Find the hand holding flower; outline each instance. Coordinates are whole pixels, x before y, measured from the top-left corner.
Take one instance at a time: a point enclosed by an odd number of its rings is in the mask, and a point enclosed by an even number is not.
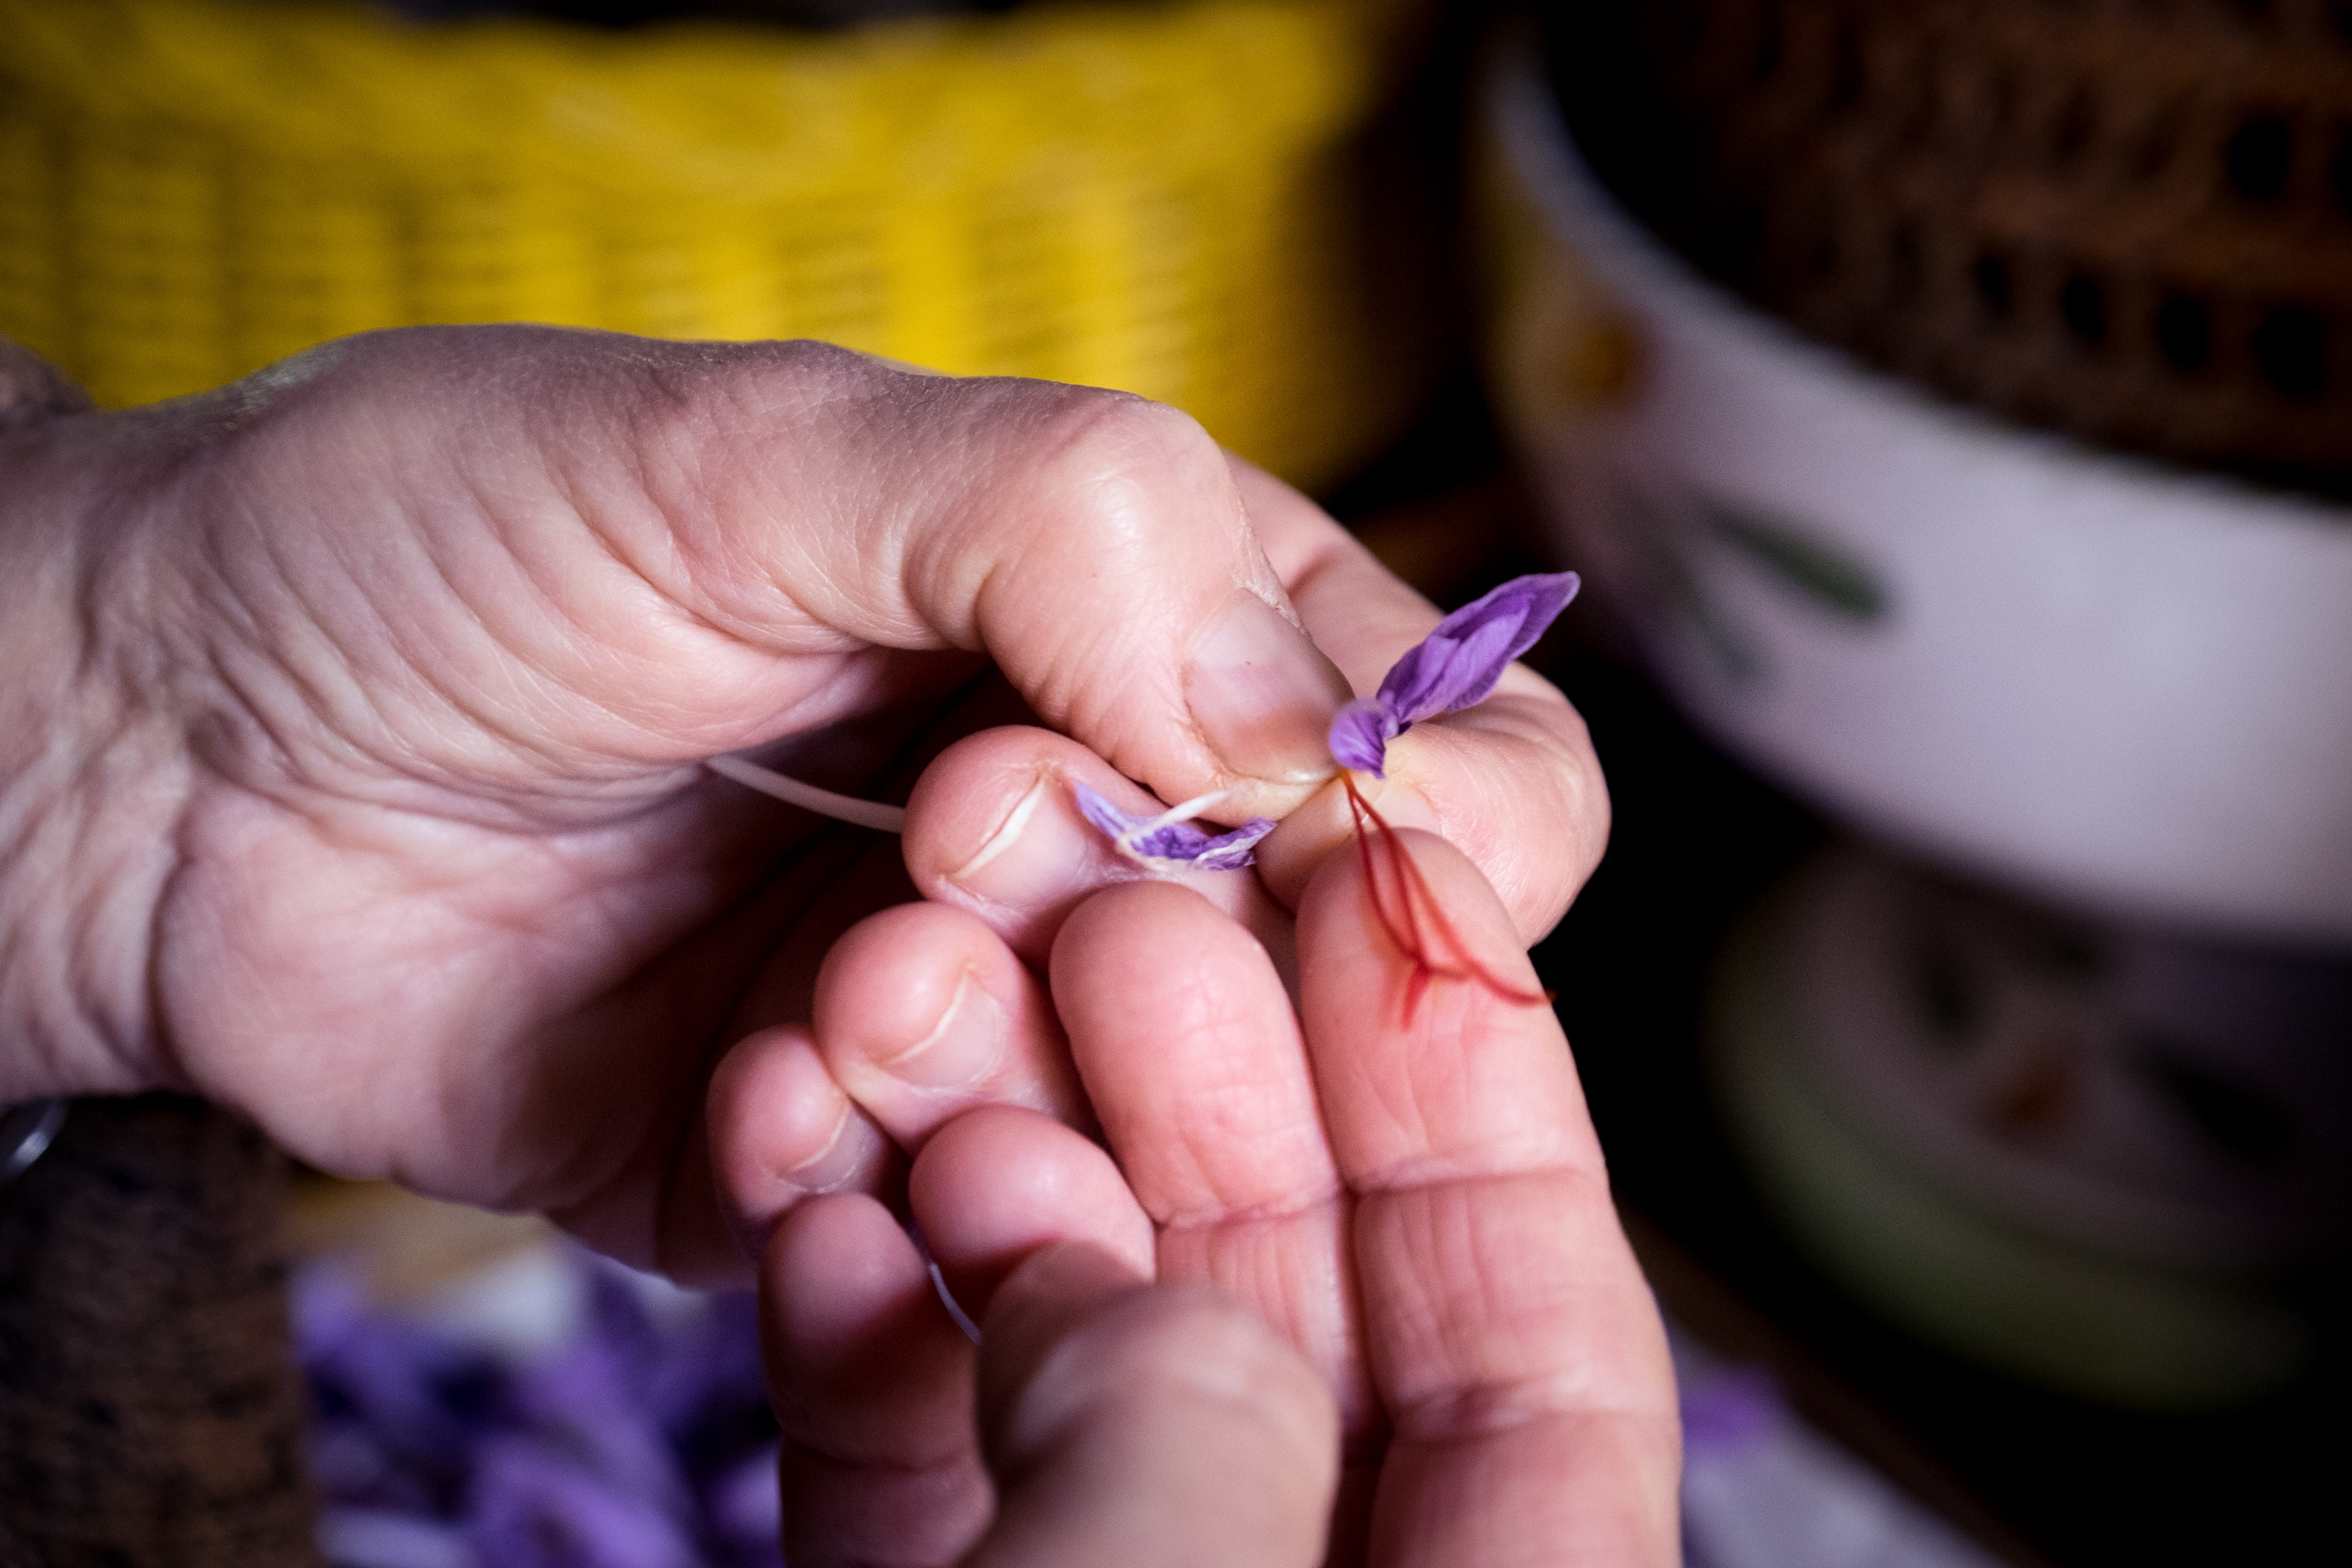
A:
[[[1216,1286],[1277,1328],[1336,1394],[1342,1429],[1331,1560],[1423,1568],[1503,1562],[1662,1568],[1676,1561],[1674,1385],[1654,1308],[1618,1226],[1570,1058],[1549,1010],[1515,1006],[1476,985],[1440,986],[1411,1020],[1383,1002],[1396,963],[1354,856],[1334,856],[1312,881],[1300,909],[1298,1012],[1258,943],[1195,892],[1155,879],[1103,890],[1067,917],[1052,951],[1052,1005],[1108,1150],[1006,1093],[1017,1077],[927,1095],[908,1085],[871,1101],[878,1131],[917,1153],[906,1190],[924,1237],[961,1301],[983,1319],[1001,1281],[1040,1249],[1081,1241],[1165,1286]],[[794,1563],[952,1559],[991,1529],[994,1515],[973,1427],[972,1349],[936,1301],[915,1248],[880,1204],[838,1192],[793,1207],[769,1242],[761,1283],[786,1437],[787,1555]],[[1466,861],[1441,840],[1408,830],[1402,837],[1481,962],[1526,984],[1514,922]],[[722,1079],[716,1115],[727,1126],[758,1092],[752,1076]],[[990,963],[989,933],[937,909],[975,964]],[[782,1058],[806,1047],[782,1029],[754,1047]],[[878,944],[843,961],[854,966],[894,962]],[[892,933],[919,948],[939,934],[908,924]],[[1292,1454],[1293,1479],[1312,1479],[1318,1467]]]

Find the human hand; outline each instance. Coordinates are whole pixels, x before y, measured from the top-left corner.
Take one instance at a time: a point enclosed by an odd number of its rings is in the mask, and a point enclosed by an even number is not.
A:
[[[1051,951],[1052,997],[1108,1150],[1019,1102],[1038,1097],[1013,1072],[944,1119],[914,1092],[871,1094],[871,1112],[892,1138],[919,1148],[907,1188],[912,1215],[960,1301],[985,1312],[1004,1274],[1039,1247],[1085,1240],[1163,1283],[1220,1285],[1283,1331],[1337,1394],[1346,1459],[1333,1519],[1332,1562],[1401,1564],[1673,1564],[1679,1452],[1673,1378],[1657,1312],[1619,1227],[1567,1046],[1549,1008],[1514,1005],[1476,984],[1440,980],[1408,1011],[1406,966],[1372,912],[1357,858],[1337,855],[1317,871],[1299,908],[1297,1014],[1265,951],[1193,890],[1150,881],[1101,891],[1067,917]],[[772,1384],[785,1427],[786,1556],[800,1568],[852,1561],[953,1561],[992,1528],[990,1487],[971,1422],[971,1351],[936,1300],[912,1244],[872,1198],[838,1194],[789,1206],[772,1229],[762,1272]],[[1431,835],[1402,836],[1470,956],[1515,984],[1530,974],[1511,913],[1460,853]],[[722,1152],[760,1134],[759,1111],[788,1124],[815,1079],[747,1065],[809,1061],[789,1031],[778,1031],[715,1086]],[[981,937],[952,910],[892,918],[902,974],[969,974]]]
[[[954,1363],[952,1397],[986,1469],[966,1473],[968,1496],[906,1500],[940,1510],[901,1516],[902,1542],[917,1549],[898,1561],[960,1562],[971,1568],[1216,1563],[1222,1568],[1308,1568],[1319,1562],[1338,1463],[1338,1422],[1331,1396],[1302,1356],[1238,1302],[1213,1289],[1152,1286],[1135,1259],[1084,1242],[1063,1242],[1033,1252],[992,1293],[976,1352],[959,1334],[942,1349]],[[815,1197],[796,1212],[774,1260],[793,1307],[762,1321],[782,1404],[790,1410],[815,1402],[841,1411],[904,1383],[906,1345],[889,1333],[894,1312],[859,1322],[858,1308],[894,1299],[940,1311],[914,1246],[877,1202],[856,1194]],[[812,1504],[820,1515],[845,1500],[802,1494],[793,1523],[805,1533]],[[798,1288],[806,1269],[835,1283],[824,1300]],[[834,1336],[880,1327],[882,1334],[851,1344]],[[979,1537],[954,1535],[977,1505]],[[866,1266],[861,1279],[844,1280],[844,1261]]]
[[[1235,813],[1281,814],[1328,776],[1321,729],[1345,685],[1288,618],[1292,584],[1341,655],[1419,609],[1325,518],[1223,455],[1183,416],[1126,396],[1041,384],[922,378],[818,344],[681,345],[529,328],[394,332],[332,344],[205,398],[96,416],[26,357],[0,344],[0,654],[17,679],[0,748],[0,1015],[12,1031],[0,1099],[177,1086],[227,1102],[313,1163],[494,1206],[544,1209],[614,1255],[704,1279],[743,1267],[711,1201],[698,1110],[718,1049],[757,1024],[804,1016],[819,956],[851,921],[911,894],[896,845],[807,817],[703,774],[698,758],[766,744],[782,767],[852,793],[879,792],[940,741],[992,721],[972,681],[991,660],[1018,697],[995,714],[1043,721],[969,742],[932,775],[909,842],[922,887],[952,888],[1034,938],[1070,900],[1043,827],[1068,816],[1056,794],[985,879],[958,834],[1001,829],[1022,789],[1080,765],[1139,779],[1171,799],[1225,786]],[[1526,930],[1547,925],[1599,849],[1599,774],[1567,705],[1524,677],[1517,732],[1481,742],[1476,715],[1432,745],[1427,805],[1514,895]],[[1266,860],[1278,893],[1317,853],[1312,811]],[[1117,876],[1090,846],[1076,875]]]

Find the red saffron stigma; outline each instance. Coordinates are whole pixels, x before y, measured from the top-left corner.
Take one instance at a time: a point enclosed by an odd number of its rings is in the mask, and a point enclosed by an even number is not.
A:
[[[1369,897],[1384,933],[1412,967],[1406,983],[1402,1016],[1407,1023],[1412,1019],[1433,978],[1476,982],[1498,998],[1520,1005],[1543,1005],[1553,1001],[1553,992],[1524,990],[1501,979],[1472,955],[1396,832],[1357,788],[1351,769],[1341,773],[1351,812]],[[1427,936],[1433,931],[1455,961],[1441,963]]]

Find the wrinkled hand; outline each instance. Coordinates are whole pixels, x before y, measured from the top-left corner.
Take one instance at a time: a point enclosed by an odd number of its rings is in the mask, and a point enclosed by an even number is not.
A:
[[[1224,458],[1189,419],[1134,398],[1040,383],[921,377],[819,344],[707,345],[509,327],[407,331],[337,342],[200,399],[99,416],[22,353],[0,343],[0,643],[12,703],[0,744],[0,1099],[180,1086],[237,1107],[306,1160],[480,1204],[547,1210],[615,1256],[708,1279],[744,1268],[711,1193],[699,1110],[721,1048],[761,1026],[806,1017],[819,958],[852,921],[919,890],[961,903],[1031,959],[1085,889],[1126,873],[1075,826],[1066,784],[1084,775],[1128,804],[1231,788],[1233,815],[1292,813],[1255,879],[1227,882],[1217,896],[1267,932],[1343,830],[1320,732],[1347,684],[1297,628],[1294,613],[1359,685],[1425,629],[1433,614],[1294,493]],[[1522,942],[1546,930],[1599,853],[1606,811],[1583,730],[1558,694],[1520,671],[1493,702],[1401,742],[1390,816],[1441,826],[1501,887]],[[929,767],[905,845],[813,819],[704,773],[698,758],[758,745],[782,768],[851,794],[884,794],[950,738],[1011,718]],[[835,1184],[866,1155],[842,1101],[829,1153],[794,1190]],[[755,1240],[786,1205],[762,1198],[731,1216]],[[1016,1014],[1031,994],[992,968]]]
[[[1193,890],[1151,882],[1104,890],[1069,914],[1051,949],[1051,994],[1108,1150],[1034,1109],[1062,1092],[1045,1078],[1008,1070],[940,1121],[911,1093],[869,1100],[883,1131],[919,1150],[908,1187],[913,1216],[960,1302],[992,1315],[1001,1279],[1039,1248],[1081,1240],[1164,1285],[1218,1285],[1280,1329],[1337,1394],[1344,1439],[1330,1561],[1405,1565],[1674,1564],[1679,1450],[1672,1374],[1655,1309],[1620,1229],[1570,1054],[1550,1009],[1510,1004],[1477,984],[1442,980],[1408,1013],[1404,966],[1370,910],[1357,858],[1332,856],[1314,877],[1299,909],[1297,1012],[1264,948]],[[973,1434],[972,1350],[937,1301],[913,1244],[874,1198],[836,1192],[790,1205],[772,1228],[761,1276],[772,1385],[784,1425],[785,1551],[796,1564],[953,1561],[1003,1523]],[[1129,1538],[1165,1547],[1067,1561],[1318,1563],[1322,1543],[1284,1535],[1275,1481],[1321,1488],[1324,1471],[1293,1457],[1291,1475],[1229,1486],[1235,1510],[1268,1509],[1252,1554],[1187,1554],[1189,1520],[1160,1518],[1152,1492],[1107,1468],[1097,1511],[1135,1510]],[[823,1088],[811,1041],[782,1029],[751,1044],[717,1089],[721,1151],[753,1142]],[[1474,955],[1517,984],[1531,977],[1513,916],[1457,850],[1415,832],[1405,839]],[[892,952],[848,951],[843,963],[893,963],[908,980],[1015,960],[947,910],[887,916]],[[820,1010],[819,1034],[849,1063],[843,1015],[891,1016],[856,989]],[[1023,1041],[1031,1061],[1051,1063],[1057,1039]],[[1219,1353],[1201,1348],[1192,1375],[1214,1378]],[[991,1315],[979,1353],[984,1405]],[[1010,1022],[1015,1037],[1043,1026],[1032,1014]]]
[[[993,1293],[976,1360],[978,1434],[995,1496],[982,1535],[932,1542],[970,1568],[1085,1568],[1099,1564],[1287,1568],[1318,1562],[1338,1463],[1337,1417],[1330,1394],[1300,1355],[1236,1300],[1207,1288],[1153,1287],[1130,1260],[1076,1240],[1037,1250]],[[822,1271],[838,1276],[845,1258],[881,1265],[869,1288],[905,1282],[928,1298],[928,1278],[897,1224],[872,1199],[838,1194],[812,1200],[795,1217],[793,1248]],[[804,1362],[806,1337],[827,1330],[805,1307],[788,1322],[772,1316],[763,1325],[778,1364]],[[944,1518],[901,1517],[904,1542],[967,1520],[952,1505]],[[898,1346],[877,1346],[871,1368],[885,1378]],[[863,1372],[854,1353],[834,1363],[835,1376]],[[963,1409],[974,1404],[970,1382],[957,1385]],[[972,1378],[971,1356],[964,1355],[955,1371]],[[930,1552],[890,1561],[945,1562]]]

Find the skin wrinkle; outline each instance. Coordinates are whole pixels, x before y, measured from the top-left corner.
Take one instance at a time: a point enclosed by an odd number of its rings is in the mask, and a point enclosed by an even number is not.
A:
[[[197,595],[215,613],[227,608],[228,636],[207,638],[208,662],[222,688],[235,699],[234,706],[269,737],[280,770],[290,781],[325,788],[298,759],[316,748],[289,746],[275,715],[276,705],[232,674],[226,648],[235,647],[268,674],[281,677],[296,695],[296,702],[331,743],[339,742],[379,769],[429,783],[389,756],[370,752],[337,721],[338,704],[311,669],[323,665],[349,672],[355,665],[351,650],[324,628],[331,623],[297,585],[301,575],[265,534],[264,551],[268,571],[266,583],[241,581],[243,574],[219,570],[203,572],[200,579],[218,584],[220,594]],[[283,629],[256,598],[279,595],[296,607],[293,624],[310,630],[326,650],[326,658],[290,661],[273,653],[272,645],[283,639]],[[229,564],[246,559],[245,553],[214,536],[207,560]],[[362,596],[363,613],[373,619],[378,611]],[[240,780],[252,788],[258,781],[249,776]]]
[[[1183,1278],[1192,1271],[1171,1268],[1170,1262],[1194,1263],[1223,1289],[1248,1301],[1284,1304],[1291,1337],[1323,1362],[1336,1381],[1349,1375],[1350,1358],[1362,1338],[1345,1242],[1352,1216],[1353,1195],[1337,1188],[1322,1195],[1291,1204],[1251,1205],[1188,1225],[1177,1222],[1160,1223],[1158,1239],[1163,1278]],[[1336,1330],[1334,1342],[1315,1345],[1313,1331]],[[1359,1405],[1369,1388],[1349,1391],[1349,1404]],[[1366,1417],[1377,1413],[1368,1405],[1356,1413]],[[1284,1289],[1285,1281],[1300,1281],[1297,1289]]]
[[[1463,1443],[1555,1417],[1581,1417],[1590,1412],[1673,1427],[1673,1405],[1642,1399],[1637,1390],[1620,1386],[1581,1360],[1570,1366],[1510,1375],[1502,1373],[1458,1377],[1424,1394],[1400,1396],[1390,1388],[1390,1417],[1401,1441],[1429,1446]],[[1441,1340],[1456,1321],[1504,1322],[1503,1338],[1528,1341],[1548,1338],[1547,1321],[1584,1304],[1556,1296],[1521,1307],[1504,1318],[1487,1300],[1494,1292],[1467,1285],[1425,1305],[1412,1329],[1417,1340]],[[1428,1237],[1433,1215],[1418,1212],[1412,1226]],[[1417,1256],[1446,1257],[1445,1246],[1420,1246]],[[1477,1294],[1483,1301],[1454,1308],[1449,1301]],[[1482,1279],[1495,1270],[1481,1259],[1473,1272]],[[1432,1271],[1455,1279],[1462,1277],[1441,1268]],[[1601,1305],[1604,1314],[1613,1314],[1613,1307]]]
[[[399,629],[377,619],[399,664],[436,697],[446,710],[472,720],[479,731],[499,735],[514,756],[551,773],[578,765],[579,757],[553,755],[544,744],[488,722],[493,715],[435,673],[440,662],[427,657]],[[499,627],[505,623],[485,615],[467,586],[471,574],[453,572],[444,552],[434,547],[441,535],[426,525],[430,519],[411,516],[406,527],[386,531],[421,543],[415,558],[430,566],[447,591],[446,600],[458,605],[489,645],[511,653],[526,653]],[[646,580],[616,552],[605,529],[597,526],[595,510],[583,507],[571,474],[541,461],[533,471],[562,497],[581,531],[640,584]],[[499,498],[485,488],[475,462],[453,464],[453,476],[483,515],[500,516],[512,510],[497,504]],[[510,539],[501,544],[502,552],[547,611],[559,609],[561,601]],[[372,760],[420,784],[436,782],[424,776],[428,771],[447,771],[445,765],[402,764],[378,753]],[[577,707],[580,694],[572,683],[542,677],[540,689]],[[633,731],[643,731],[642,721],[609,706],[591,703],[588,710]],[[551,615],[551,625],[572,626],[577,647],[594,647],[597,641],[566,616]],[[339,563],[345,580],[356,583],[367,575],[361,562],[347,558]],[[525,658],[492,662],[509,670],[536,668],[539,661]],[[362,663],[348,648],[341,657],[347,668]],[[406,727],[387,716],[384,727],[396,733]],[[313,624],[320,620],[315,607],[305,605]],[[644,585],[659,599],[659,591],[647,582]]]
[[[692,626],[750,650],[791,656],[851,649],[856,641],[832,630],[801,597],[797,585],[772,569],[760,573],[763,593],[781,601],[793,618],[824,634],[801,640],[762,643],[751,636],[748,626],[725,616],[700,579],[709,567],[668,519],[672,515],[642,459],[638,462],[638,500],[664,522],[649,532],[656,547],[652,552],[668,571],[656,571],[613,536],[614,531],[597,521],[606,510],[587,504],[572,472],[553,470],[561,495],[614,561],[636,575],[667,607]],[[707,439],[688,444],[692,459],[681,462],[691,503],[685,516],[706,518],[722,515],[721,493],[704,478]]]
[[[575,708],[604,715],[634,731],[643,726],[607,705],[583,700],[575,686],[549,673],[502,626],[515,624],[512,615],[495,618],[484,613],[461,579],[434,545],[439,536],[419,520],[406,533],[423,543],[420,555],[447,589],[449,598],[463,606],[470,623],[492,647],[517,657],[505,662],[509,675],[519,679],[528,674],[538,691],[560,695]],[[512,750],[552,773],[579,766],[584,759],[577,754],[557,757],[543,741],[525,738],[492,723],[493,714],[468,703],[457,690],[425,670],[426,665],[397,630],[387,626],[388,637],[404,667],[418,671],[449,710],[462,715],[485,732],[500,735]],[[499,537],[499,551],[530,591],[551,624],[568,630],[574,644],[594,648],[610,631],[591,632],[565,615],[562,600],[509,537]],[[562,502],[579,526],[578,532],[594,542],[609,560],[626,570],[592,519],[566,495]],[[493,506],[478,479],[468,470],[462,474],[469,496],[483,516],[504,516],[506,510]],[[541,475],[562,491],[562,478],[542,462]],[[520,704],[525,711],[537,704]]]
[[[919,651],[971,646],[928,621],[903,599],[894,613],[875,618],[851,596],[834,590],[831,602],[821,605],[809,593],[834,589],[831,558],[814,550],[814,541],[845,541],[840,553],[860,563],[862,577],[877,559],[895,563],[889,572],[872,574],[880,582],[902,582],[902,516],[913,500],[899,493],[906,477],[869,466],[866,483],[838,483],[820,489],[819,501],[829,492],[895,497],[899,504],[875,510],[808,515],[810,497],[801,493],[804,478],[794,469],[784,494],[776,495],[771,471],[779,459],[763,452],[747,464],[747,495],[734,499],[793,525],[761,531],[755,541],[765,549],[751,551],[751,538],[730,539],[717,558],[740,562],[746,570],[724,569],[726,579],[758,584],[758,598],[781,597],[805,625],[825,630],[826,644],[863,639]],[[829,417],[850,425],[846,449],[877,454],[907,444],[893,438],[905,434],[892,399],[869,393],[835,391],[824,395],[799,395],[786,400],[793,412],[788,423],[821,428]],[[756,617],[730,615],[713,603],[712,611],[740,641],[786,654],[802,651],[800,645],[759,634],[779,618],[768,611]],[[763,377],[749,376],[732,384],[761,384]],[[887,422],[876,416],[878,410],[894,416]],[[705,516],[706,529],[719,513]]]
[[[676,943],[655,954],[635,970],[606,977],[602,984],[577,987],[582,992],[581,1000],[566,1018],[554,1021],[550,1026],[560,1032],[583,1007],[591,1006],[614,991],[626,987],[638,974],[661,968],[677,950]],[[453,1084],[448,1116],[451,1125],[460,1125],[483,1114],[481,1106],[469,1102],[458,1103]],[[583,884],[598,896],[587,901],[590,907],[623,907],[630,900],[616,899],[610,886]],[[625,1163],[608,1167],[599,1164],[593,1190],[599,1194],[625,1173]],[[541,1185],[581,1181],[578,1161],[567,1163],[555,1176],[542,1179]],[[589,1140],[583,1147],[592,1150],[601,1145],[624,1153],[628,1146],[620,1141]],[[411,1164],[396,1171],[423,1186],[432,1184]],[[576,930],[551,935],[550,943],[562,943],[569,937],[576,946]],[[635,868],[624,868],[604,880],[607,884],[616,881]],[[452,1072],[462,1070],[459,1062],[445,1061],[443,1067]],[[478,910],[467,917],[478,924],[485,917]],[[354,896],[366,899],[371,891],[363,889]],[[545,856],[543,851],[533,850],[531,854]],[[510,1193],[509,1201],[521,1201]],[[445,979],[448,977],[444,965],[441,971]]]
[[[713,417],[702,414],[695,440],[619,443],[635,482],[634,495],[646,515],[665,520],[656,527],[618,530],[605,519],[618,508],[595,505],[571,468],[542,462],[541,468],[561,500],[610,561],[640,581],[660,603],[695,626],[734,642],[744,640],[722,627],[709,613],[709,603],[688,604],[688,592],[701,599],[696,573],[676,528],[666,521],[677,511],[663,500],[670,485],[656,483],[650,468],[655,449],[669,458],[676,482],[685,490],[688,515],[711,517],[721,513],[719,493],[706,477],[706,456]],[[656,364],[646,372],[648,380],[675,404],[685,404],[688,394],[673,386],[666,368]],[[789,604],[796,615],[807,616],[789,584],[772,582],[767,586]],[[635,549],[624,545],[623,536],[639,542]],[[542,598],[554,600],[541,583]],[[739,403],[730,385],[727,395]]]
[[[296,677],[302,701],[327,739],[344,744],[353,755],[383,773],[436,793],[446,793],[448,782],[432,775],[449,772],[446,763],[429,763],[418,755],[396,756],[389,747],[371,748],[356,742],[347,717],[320,681]],[[383,621],[376,605],[363,595],[358,602],[393,649],[395,666],[432,694],[446,710],[476,720],[476,732],[499,735],[516,758],[553,771],[569,761],[526,750],[520,737],[493,727],[459,691],[434,675],[434,664],[402,649],[403,634]],[[274,585],[299,607],[299,622],[323,638],[329,650],[325,664],[347,672],[370,662],[369,656],[338,641],[324,629],[337,620],[326,616],[293,585],[300,574],[273,552]],[[349,781],[339,786],[315,775],[311,768],[299,765],[268,715],[272,706],[229,677],[224,680],[242,710],[271,733],[282,767],[291,779],[334,794],[349,790]],[[494,645],[506,647],[438,554],[425,547],[415,557],[433,568],[454,602],[463,606],[473,623]],[[238,612],[233,618],[257,645],[269,639],[260,629],[264,618],[247,601],[251,592],[216,575]],[[378,731],[388,737],[400,735],[407,726],[371,695],[366,705],[376,717]],[[355,582],[366,575],[361,563],[346,558],[338,568],[345,582]],[[285,665],[256,647],[250,650],[276,673],[288,673]],[[413,519],[404,536],[431,538],[431,532]],[[353,689],[366,691],[369,683],[354,680],[348,683]],[[632,795],[642,795],[644,785],[633,782]],[[215,549],[215,559],[231,558]],[[408,809],[432,809],[409,803]]]
[[[109,833],[133,818],[132,807],[146,804],[168,826],[179,811],[185,791],[185,771],[144,759],[125,768],[125,751],[150,752],[153,723],[146,693],[153,689],[125,664],[122,641],[106,635],[122,598],[152,595],[123,587],[122,529],[78,526],[62,531],[63,561],[44,558],[25,581],[33,614],[12,621],[65,643],[67,721],[45,716],[27,727],[42,748],[9,789],[10,861],[23,873],[46,861],[35,902],[60,930],[62,996],[49,996],[36,978],[24,1043],[61,1072],[75,1035],[91,1041],[124,1085],[136,1081],[134,1042],[144,1035],[139,1002],[110,1017],[110,1004],[90,998],[138,998],[141,989],[111,980],[110,971],[139,973],[151,942],[121,940],[126,922],[117,905],[135,910],[159,876],[134,873],[165,835]],[[34,933],[12,931],[0,977],[14,991],[16,974],[37,974]],[[66,866],[103,868],[103,875],[76,879],[59,874]],[[61,823],[70,845],[45,851]],[[42,615],[42,601],[61,600],[62,615]],[[83,513],[85,521],[115,515],[95,508]],[[140,788],[126,795],[121,784],[125,772]],[[105,716],[94,725],[89,717],[94,706]],[[10,543],[35,531],[11,531]]]
[[[1290,1197],[1251,1204],[1220,1205],[1202,1209],[1170,1210],[1166,1215],[1153,1214],[1154,1222],[1166,1231],[1181,1234],[1216,1230],[1224,1226],[1273,1224],[1294,1219],[1337,1203],[1354,1194],[1335,1179],[1325,1186]]]
[[[1235,1038],[1244,1053],[1256,1032],[1251,1026],[1253,1019],[1220,982],[1199,966],[1187,964],[1181,972],[1181,994],[1165,991],[1159,994],[1180,1021],[1165,1026],[1172,1032],[1193,1040]],[[1220,1184],[1208,1175],[1223,1162],[1213,1156],[1225,1139],[1225,1124],[1230,1120],[1250,1120],[1200,1115],[1196,1110],[1180,1122],[1180,1143],[1187,1166],[1186,1184],[1215,1193]],[[1243,1090],[1230,1088],[1210,1103],[1227,1103]],[[1152,1213],[1155,1222],[1172,1222],[1173,1211]],[[1223,1046],[1219,1055],[1234,1054],[1234,1046]]]

